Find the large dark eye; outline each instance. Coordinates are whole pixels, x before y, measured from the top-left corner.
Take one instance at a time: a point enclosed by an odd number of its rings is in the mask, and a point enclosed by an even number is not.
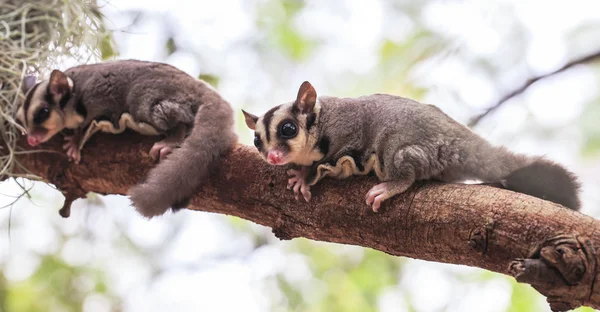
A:
[[[50,114],[50,110],[46,107],[47,108],[42,108],[36,112],[34,116],[34,120],[33,120],[35,124],[40,124],[47,120],[49,118]]]
[[[255,147],[259,148],[259,150],[262,143],[259,136],[257,134],[254,139],[254,143]]]
[[[295,136],[296,136],[297,132],[298,132],[297,127],[294,123],[290,122],[285,122],[281,127],[281,136],[284,138],[291,138]]]

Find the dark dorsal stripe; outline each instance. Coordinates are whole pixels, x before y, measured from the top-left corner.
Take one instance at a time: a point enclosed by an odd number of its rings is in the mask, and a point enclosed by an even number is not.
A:
[[[27,92],[26,98],[23,104],[23,108],[24,118],[25,124],[28,125],[28,119],[27,117],[29,108],[31,104],[32,98],[36,90],[40,84],[41,83],[38,83],[32,87],[28,93]]]
[[[349,152],[348,151],[348,156],[352,157],[356,165],[357,169],[360,169],[358,170],[362,171],[364,170],[363,159],[363,153],[357,150],[353,150]]]
[[[255,147],[259,150],[258,151],[262,153],[265,152],[264,149],[264,145],[260,136],[260,135],[255,134],[255,141],[256,139],[258,140],[254,142],[258,142],[258,144],[255,143]]]
[[[321,153],[325,156],[328,154],[330,145],[330,141],[328,137],[327,136],[323,136],[317,143],[317,145]]]
[[[67,92],[61,99],[59,104],[62,110],[66,106],[69,100],[73,97],[75,88],[75,84],[74,80],[71,80],[72,84],[69,88]]]
[[[45,99],[49,106],[51,107],[57,104],[58,104],[61,109],[63,110],[70,98],[71,92],[67,91],[61,98],[59,102],[60,103],[55,103],[52,95],[50,91],[50,83],[47,84],[46,90]]]
[[[309,185],[315,183],[314,179],[316,178],[317,174],[317,172],[316,167],[311,167],[307,174],[306,179],[306,180]]]
[[[80,98],[76,103],[75,108],[76,113],[80,115],[85,119],[87,118],[87,110],[84,105],[83,102],[84,101]]]
[[[66,92],[68,93],[63,96],[62,96],[60,101],[59,104],[60,108],[63,109],[65,109],[64,108],[70,99],[71,97],[71,92]]]
[[[269,143],[270,141],[270,124],[274,114],[274,112],[280,108],[280,106],[275,106],[277,107],[274,107],[265,113],[263,117],[263,122],[265,129],[266,142]]]
[[[313,112],[307,116],[306,125],[306,131],[310,131],[310,130],[314,124],[316,120],[316,113]]]
[[[55,105],[53,96],[52,95],[50,91],[50,82],[49,82],[46,87],[46,92],[44,96],[44,98],[48,105],[51,107]]]

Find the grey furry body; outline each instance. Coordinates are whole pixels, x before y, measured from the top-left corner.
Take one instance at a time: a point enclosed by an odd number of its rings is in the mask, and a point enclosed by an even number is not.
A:
[[[221,157],[232,149],[237,141],[237,136],[233,131],[234,118],[232,109],[226,101],[216,92],[211,90],[197,99],[202,103],[194,120],[195,124],[188,138],[184,140],[182,146],[174,151],[158,166],[152,169],[143,183],[132,188],[128,193],[134,205],[143,215],[150,217],[162,214],[170,207],[177,209],[187,206],[190,197],[197,191],[198,187],[206,182],[211,172],[217,169],[220,164]]]
[[[308,202],[311,197],[310,188],[324,177],[347,178],[352,175],[363,175],[373,172],[382,183],[375,186],[367,193],[366,201],[376,212],[382,202],[407,190],[417,180],[436,180],[446,182],[456,182],[474,180],[501,185],[508,189],[549,200],[575,210],[579,209],[580,203],[578,194],[580,186],[575,175],[563,167],[542,157],[532,157],[513,153],[500,146],[494,146],[465,126],[455,121],[435,106],[394,95],[377,94],[355,98],[319,97],[310,83],[305,81],[300,87],[295,101],[276,106],[259,117],[244,111],[246,125],[255,131],[255,144],[261,156],[272,165],[294,165],[300,169],[289,169],[288,188],[293,189],[297,199],[300,193]]]
[[[84,144],[88,134],[82,135],[88,129],[93,129],[94,121],[109,121],[113,126],[111,132],[120,127],[120,120],[134,120],[126,125],[143,134],[161,134],[166,138],[155,144],[150,152],[153,157],[160,159],[160,163],[150,171],[144,182],[133,187],[128,193],[136,209],[144,216],[151,217],[163,214],[171,207],[175,209],[184,207],[200,185],[208,179],[210,170],[218,167],[221,156],[232,149],[238,138],[233,131],[234,120],[232,107],[218,93],[205,83],[168,64],[131,60],[123,60],[103,63],[77,66],[63,72],[54,69],[49,80],[38,83],[28,89],[26,97],[17,114],[23,125],[27,127],[29,143],[36,145],[46,141],[64,128],[76,130],[74,135],[65,137],[66,143],[64,147],[70,159],[79,162],[80,156],[79,150]]]
[[[362,164],[374,154],[378,157],[381,166],[385,173],[384,181],[392,181],[405,178],[417,180],[434,179],[446,182],[453,182],[474,179],[490,182],[496,182],[513,171],[530,162],[525,156],[513,154],[502,147],[495,147],[463,125],[455,121],[435,106],[421,103],[402,97],[383,94],[375,94],[356,98],[319,97],[321,108],[318,124],[318,135],[320,143],[325,137],[330,142],[328,150],[323,159],[312,166],[316,168],[320,164],[327,163],[334,164],[341,156],[350,155],[357,164]]]
[[[202,102],[201,98],[214,91],[207,87],[203,83],[179,70],[167,64],[147,62],[134,60],[121,61],[77,66],[64,71],[74,82],[74,105],[83,104],[85,111],[83,127],[89,125],[93,120],[104,119],[109,120],[116,125],[124,112],[132,115],[136,121],[143,122],[153,126],[158,131],[164,133],[182,124],[192,127],[195,115]]]

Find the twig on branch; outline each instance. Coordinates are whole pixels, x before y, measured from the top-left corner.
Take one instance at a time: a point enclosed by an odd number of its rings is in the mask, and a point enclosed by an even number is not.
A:
[[[364,202],[364,193],[377,182],[373,177],[356,177],[340,181],[325,179],[313,188],[313,197],[309,203],[295,201],[292,193],[285,188],[287,178],[284,168],[270,166],[263,161],[253,147],[239,145],[231,154],[224,158],[221,167],[191,202],[189,209],[237,216],[272,228],[275,235],[281,239],[301,237],[322,241],[356,245],[376,249],[392,255],[478,267],[516,277],[520,281],[529,283],[547,297],[553,311],[562,311],[584,305],[600,309],[599,276],[597,246],[600,246],[600,221],[547,201],[489,186],[456,184],[419,183],[404,193],[386,202],[379,213],[374,213]],[[121,135],[98,134],[90,140],[83,151],[83,159],[80,165],[69,163],[65,155],[57,153],[32,153],[18,155],[20,162],[30,170],[61,189],[108,194],[125,194],[129,187],[140,181],[153,164],[147,152],[156,138],[140,136],[127,132]],[[57,136],[43,147],[57,151],[61,149],[62,138]],[[21,140],[19,145],[25,148],[25,142]]]
[[[522,85],[518,88],[504,96],[494,104],[488,108],[481,114],[473,118],[469,123],[469,127],[474,127],[484,118],[502,106],[506,102],[512,98],[522,93],[527,90],[530,86],[538,81],[557,74],[562,72],[574,66],[579,64],[583,64],[591,62],[596,61],[600,58],[600,50],[593,53],[580,58],[574,59],[558,69],[549,73],[542,75],[530,78]]]

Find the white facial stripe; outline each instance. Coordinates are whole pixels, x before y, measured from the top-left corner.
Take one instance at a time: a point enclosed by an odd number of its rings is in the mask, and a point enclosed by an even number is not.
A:
[[[270,130],[271,137],[270,148],[275,148],[281,139],[277,139],[277,128],[285,119],[297,120],[298,134],[294,138],[286,140],[286,142],[290,149],[288,153],[289,161],[301,165],[310,165],[315,161],[321,160],[324,155],[314,148],[317,140],[316,129],[315,125],[308,132],[306,128],[307,120],[309,115],[305,114],[299,114],[295,116],[292,116],[292,112],[293,102],[282,106],[281,108],[274,113],[271,122]],[[320,106],[316,106],[314,111],[318,113],[320,110]]]
[[[306,128],[309,114],[301,114],[297,116],[299,123],[300,130],[297,137],[292,140],[288,141],[293,154],[293,162],[298,164],[307,166],[323,158],[324,156],[315,146],[317,142],[317,124],[320,111],[320,104],[318,100],[317,101],[314,108],[317,117],[316,117],[315,123],[308,132]]]
[[[283,121],[287,119],[297,121],[298,133],[294,138],[285,140],[285,144],[289,146],[289,151],[286,156],[288,161],[299,165],[303,165],[307,166],[325,157],[315,146],[317,139],[317,126],[313,125],[309,131],[306,131],[306,126],[308,115],[304,114],[292,115],[292,111],[293,103],[282,104],[277,110],[273,111],[268,124],[268,129],[265,128],[264,120],[265,115],[261,116],[256,123],[255,132],[260,138],[262,142],[264,151],[268,151],[276,149],[280,146],[283,140],[277,137],[278,128]],[[317,115],[316,123],[320,112],[320,104],[318,100],[313,110]],[[266,132],[269,131],[269,140],[267,143]]]
[[[48,81],[41,81],[35,89],[31,97],[28,108],[24,116],[27,120],[27,128],[30,129],[35,125],[33,121],[35,114],[42,104],[45,103],[45,96],[47,89]]]
[[[270,133],[270,139],[269,146],[274,147],[281,141],[277,137],[277,131],[279,126],[281,122],[287,119],[292,119],[291,108],[291,104],[287,104],[285,105],[281,105],[279,109],[274,112],[272,118],[270,122],[269,129],[267,129]]]
[[[280,105],[276,110],[271,113],[270,119],[268,123],[268,130],[265,126],[265,116],[270,113],[267,112],[257,120],[255,128],[255,132],[260,138],[262,142],[263,146],[263,150],[267,151],[276,148],[278,144],[277,133],[277,127],[279,123],[284,119],[290,117],[290,110],[291,106],[287,105]],[[268,142],[267,139],[267,130],[269,135]]]
[[[264,124],[262,120],[262,117],[261,117],[257,120],[255,128],[255,134],[258,135],[261,141],[263,146],[266,147],[266,143],[265,132]]]
[[[34,92],[31,98],[29,106],[25,117],[25,114],[22,116],[27,118],[28,123],[27,123],[29,127],[33,126],[33,120],[34,116],[40,105],[46,101],[45,97],[47,92],[49,81],[45,80],[41,82],[36,88],[31,88]],[[67,77],[67,81],[70,89],[72,90],[74,83],[71,78]],[[22,103],[24,104],[24,100]],[[20,106],[23,107],[23,105]]]
[[[48,130],[48,134],[47,139],[52,138],[51,137],[65,128],[67,121],[69,124],[70,128],[76,128],[83,122],[83,118],[75,113],[74,111],[67,109],[64,111],[59,108],[58,104],[48,107],[50,110],[50,114],[49,118],[39,125],[34,124],[34,117],[41,107],[49,104],[46,100],[48,81],[42,81],[35,89],[31,97],[27,111],[24,117],[27,118],[27,132],[31,134],[35,128],[43,128]],[[68,79],[70,88],[73,84],[72,80]],[[65,116],[65,111],[70,113],[69,116]]]

